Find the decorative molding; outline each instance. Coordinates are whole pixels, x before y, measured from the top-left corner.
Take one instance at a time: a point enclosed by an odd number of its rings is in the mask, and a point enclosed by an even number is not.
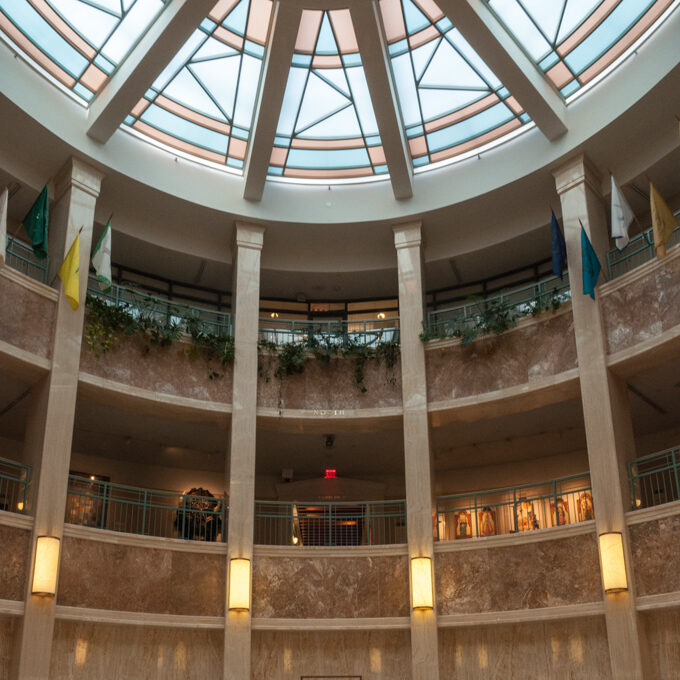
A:
[[[14,363],[19,365],[23,368],[30,372],[36,372],[42,374],[50,371],[52,363],[50,359],[25,350],[4,341],[0,340],[0,355],[2,355]],[[24,378],[29,377],[25,375]]]
[[[342,558],[363,557],[382,557],[386,556],[405,557],[409,554],[406,544],[393,545],[337,547],[320,546],[316,547],[308,546],[277,546],[253,545],[254,558],[266,557],[310,559],[322,557]]]
[[[5,263],[0,268],[0,275],[32,292],[36,293],[47,299],[57,302],[58,298],[58,291],[14,269]]]
[[[408,630],[410,626],[410,617],[386,617],[382,618],[349,618],[307,619],[274,618],[270,619],[262,618],[252,618],[252,630],[269,631],[275,631],[296,630],[300,631],[339,630],[390,630],[401,629]]]
[[[0,615],[19,616],[23,616],[24,612],[24,602],[20,601],[8,600],[0,599]]]
[[[639,611],[647,611],[680,607],[680,591],[674,591],[672,592],[659,594],[640,596],[636,597],[636,609]]]
[[[25,530],[33,530],[34,517],[5,511],[0,510],[0,525],[12,527]]]
[[[60,620],[145,626],[183,628],[192,629],[224,629],[225,617],[178,615],[125,611],[94,609],[61,605],[56,605],[56,618]]]
[[[651,273],[666,266],[675,259],[680,259],[680,246],[676,245],[671,248],[663,258],[659,258],[655,257],[648,261],[636,267],[631,271],[604,283],[600,287],[600,295],[604,297],[641,279],[647,276]]]
[[[675,501],[652,507],[633,510],[626,512],[626,522],[629,526],[653,521],[680,514],[680,501]]]

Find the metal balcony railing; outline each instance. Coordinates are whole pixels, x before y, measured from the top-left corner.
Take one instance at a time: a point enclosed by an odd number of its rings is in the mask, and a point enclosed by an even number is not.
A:
[[[279,345],[307,342],[314,338],[321,344],[326,343],[332,346],[345,347],[354,344],[376,347],[381,343],[399,341],[399,318],[348,321],[340,320],[318,321],[298,320],[271,318],[260,318],[259,323],[259,334],[260,340]]]
[[[7,236],[6,245],[6,264],[16,270],[39,282],[47,284],[47,280],[49,264],[49,256],[41,260],[34,255],[31,246],[11,236]]]
[[[14,461],[3,458],[0,458],[0,510],[22,514],[26,514],[28,488],[30,479],[30,467]]]
[[[534,484],[439,497],[436,500],[437,522],[437,535],[439,540],[465,539],[524,532],[577,523],[595,518],[589,472]]]
[[[642,457],[628,463],[633,509],[651,507],[670,502],[680,500],[680,484],[679,480],[680,454],[680,447],[676,447]]]

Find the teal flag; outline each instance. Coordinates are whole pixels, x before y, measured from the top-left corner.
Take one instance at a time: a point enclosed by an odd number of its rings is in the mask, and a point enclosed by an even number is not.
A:
[[[43,260],[47,257],[48,239],[49,203],[48,192],[48,188],[46,184],[39,196],[27,214],[24,218],[22,223],[32,244],[33,251],[36,257]]]
[[[581,222],[582,269],[583,283],[583,295],[590,295],[593,300],[596,298],[594,293],[596,284],[601,271],[601,266],[596,254]]]

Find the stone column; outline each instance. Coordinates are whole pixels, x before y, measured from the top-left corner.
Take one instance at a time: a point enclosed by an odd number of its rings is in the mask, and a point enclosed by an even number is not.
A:
[[[408,545],[409,559],[415,557],[430,557],[434,568],[433,533],[433,504],[431,482],[431,464],[427,402],[425,356],[424,345],[420,338],[424,312],[423,270],[421,227],[420,223],[411,223],[393,228],[398,262],[399,299],[404,444]],[[437,622],[436,607],[432,610],[411,611],[412,680],[439,680]]]
[[[630,505],[626,463],[634,454],[635,446],[625,382],[610,372],[607,366],[606,340],[597,288],[595,301],[582,293],[581,237],[581,222],[606,272],[606,253],[609,247],[608,227],[601,190],[601,179],[585,157],[580,155],[553,172],[561,202],[572,296],[572,304],[581,390],[597,533],[622,532],[629,588],[627,592],[603,595],[612,674],[618,680],[645,678],[642,631],[636,610],[633,574],[625,511]]]
[[[230,433],[228,538],[227,551],[227,600],[229,589],[229,559],[246,558],[252,562],[253,554],[256,430],[259,296],[260,284],[260,261],[265,227],[237,222],[235,234],[232,294],[233,304],[235,355],[233,373],[233,407]],[[225,610],[224,679],[229,680],[243,680],[251,677],[251,612],[230,612],[226,602]]]
[[[37,410],[29,416],[31,431],[25,442],[26,460],[31,462],[34,490],[32,497],[34,528],[25,599],[25,608],[13,676],[18,680],[43,680],[48,677],[55,615],[56,598],[31,595],[31,587],[36,538],[44,534],[62,539],[75,412],[88,271],[95,206],[103,177],[97,170],[75,158],[70,160],[54,179],[55,200],[52,206],[49,228],[49,251],[51,255],[51,268],[57,270],[81,227],[80,242],[80,307],[74,311],[60,289],[52,349],[52,366],[49,376],[36,387],[32,407]]]

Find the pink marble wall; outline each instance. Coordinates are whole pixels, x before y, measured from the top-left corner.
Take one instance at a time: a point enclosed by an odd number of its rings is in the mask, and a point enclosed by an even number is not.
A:
[[[157,392],[191,398],[227,403],[231,403],[232,383],[232,366],[223,367],[216,361],[206,361],[203,357],[191,358],[190,354],[191,344],[176,342],[167,347],[161,348],[153,347],[149,349],[141,337],[120,335],[118,342],[107,352],[97,356],[90,351],[85,338],[82,345],[80,371],[125,384]],[[218,372],[221,377],[209,378],[213,370]]]
[[[252,680],[297,680],[302,677],[342,678],[348,676],[359,677],[363,680],[411,680],[410,633],[405,631],[339,631],[335,632],[255,631],[252,635]]]
[[[501,547],[472,549],[438,553],[435,557],[435,574],[439,614],[449,614],[529,609],[601,601],[602,595],[596,540],[594,534]]]
[[[648,659],[647,676],[648,680],[680,680],[680,609],[673,609],[644,612],[639,614],[645,630],[648,653]]]
[[[644,523],[631,525],[629,529],[636,588],[637,595],[648,595],[667,592],[680,591],[680,570],[669,566],[680,564],[680,514]]]
[[[602,296],[600,301],[608,345],[608,352],[613,353],[630,347],[640,342],[656,336],[680,324],[680,257],[676,256],[668,259],[664,266],[654,269],[641,278],[635,277],[629,284]]]
[[[534,323],[497,336],[491,335],[475,341],[466,347],[458,345],[428,350],[426,354],[426,363],[429,401],[439,401],[481,394],[527,383],[537,379],[556,375],[576,367],[576,350],[572,315],[570,311],[554,316],[547,312]]]
[[[407,563],[407,557],[258,557],[253,564],[253,616],[263,618],[327,618],[386,617],[407,616],[409,612],[409,599]]]
[[[62,605],[114,610],[161,613],[183,615],[224,616],[225,556],[136,547],[64,537],[58,596],[58,604]]]
[[[0,599],[23,601],[25,596],[26,580],[26,566],[29,559],[30,531],[8,526],[0,525]]]
[[[3,276],[0,276],[0,340],[48,359],[51,355],[51,343],[56,311],[55,302]]]
[[[130,625],[120,625],[84,623],[56,620],[50,667],[50,680],[206,680],[223,677],[223,630],[193,630]]]
[[[439,652],[440,680],[507,680],[513,678],[528,680],[606,680],[612,679],[604,616],[560,621],[439,629]]]
[[[364,382],[367,391],[362,393],[356,383],[354,361],[349,359],[332,359],[328,365],[312,358],[308,361],[302,373],[288,376],[282,381],[274,376],[278,361],[274,359],[271,363],[267,355],[260,355],[261,376],[258,381],[258,406],[269,408],[300,409],[353,409],[401,406],[401,371],[399,362],[389,370],[383,365],[371,360],[366,362],[364,370]]]
[[[14,646],[16,634],[20,624],[20,617],[0,616],[0,680],[9,680],[11,663],[15,650]]]

